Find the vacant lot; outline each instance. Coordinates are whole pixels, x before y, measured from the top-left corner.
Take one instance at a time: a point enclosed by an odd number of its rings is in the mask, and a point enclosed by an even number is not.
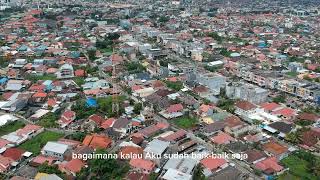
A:
[[[32,139],[27,141],[19,146],[21,148],[27,151],[29,151],[36,155],[38,155],[40,152],[42,147],[49,141],[55,141],[64,136],[63,135],[63,134],[56,133],[54,132],[46,131],[41,133]]]
[[[194,127],[197,122],[198,122],[197,119],[188,117],[180,117],[182,118],[173,119],[172,122],[176,125],[181,128],[188,129]]]
[[[317,180],[317,177],[310,173],[308,165],[309,165],[309,162],[305,160],[298,157],[297,155],[293,154],[282,160],[281,159],[281,163],[285,165],[285,167],[288,167],[289,169],[289,173],[287,173],[279,177],[279,179],[287,179],[288,177],[291,179],[296,179],[294,178],[302,179]]]
[[[16,130],[21,128],[25,126],[25,124],[23,122],[19,121],[16,121],[12,122],[3,126],[0,127],[0,136],[2,136],[10,133],[16,131]]]

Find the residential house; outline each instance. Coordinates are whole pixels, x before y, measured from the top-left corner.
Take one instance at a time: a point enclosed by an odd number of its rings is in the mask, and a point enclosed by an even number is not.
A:
[[[57,78],[61,79],[72,78],[74,77],[74,70],[72,66],[73,65],[67,64],[65,64],[60,67],[58,72],[56,73],[57,77]]]
[[[116,119],[112,126],[113,129],[118,132],[122,134],[122,136],[124,136],[131,132],[133,129],[132,124],[133,123],[128,120],[130,119],[119,117],[121,118]]]
[[[206,177],[208,177],[215,173],[216,172],[227,167],[228,167],[228,163],[225,159],[212,157],[213,156],[208,156],[200,161],[201,165],[203,166],[204,170],[203,172]]]
[[[287,157],[287,156],[289,152],[288,148],[285,146],[273,141],[271,141],[262,145],[263,150],[268,154],[273,156],[279,160],[283,159],[283,158]]]
[[[84,161],[83,163],[81,160],[77,159],[73,159],[67,162],[65,161],[58,165],[59,169],[61,172],[65,172],[67,175],[71,175],[75,177],[77,173],[81,171],[81,169],[85,167]]]
[[[168,119],[170,119],[182,116],[183,114],[183,112],[184,108],[182,104],[175,104],[171,105],[165,110],[159,113],[163,116]]]
[[[195,159],[189,157],[187,158],[170,158],[163,167],[163,170],[167,170],[166,171],[170,169],[174,169],[183,173],[190,174],[190,175],[192,174],[194,169],[198,163],[199,162]]]
[[[159,139],[155,139],[150,142],[149,142],[143,152],[144,156],[145,159],[149,159],[153,161],[157,164],[158,167],[160,167],[163,162],[164,159],[163,155],[167,150],[170,144],[170,142],[158,140]],[[155,157],[157,158],[152,158]]]
[[[42,149],[41,152],[43,155],[53,157],[58,159],[62,161],[66,157],[64,157],[69,148],[69,146],[68,145],[56,142],[49,141]]]
[[[105,122],[105,119],[102,117],[96,114],[94,114],[90,116],[89,117],[86,122],[81,125],[81,128],[89,131],[92,132],[97,128],[101,128],[103,123]]]
[[[10,142],[10,146],[15,146],[19,145],[24,142],[34,137],[45,130],[43,129],[45,128],[41,127],[42,126],[28,124],[24,127],[8,134],[1,137],[1,138]]]
[[[171,169],[167,169],[169,170],[165,172],[165,173],[161,178],[161,179],[166,180],[177,180],[181,179],[186,180],[190,180],[192,179],[192,175],[185,173],[182,172],[178,170],[170,168]]]
[[[222,145],[231,143],[232,141],[236,141],[235,139],[228,134],[223,132],[220,132],[216,135],[215,135],[209,139],[215,144],[218,145]]]
[[[269,157],[269,158],[262,160],[254,164],[256,165],[253,166],[259,170],[260,170],[265,174],[269,175],[281,173],[280,172],[285,169],[280,165],[279,165],[278,161],[276,157]]]
[[[103,148],[103,149],[110,148],[112,144],[112,139],[104,135],[92,134],[94,135],[87,135],[83,141],[83,145],[90,147],[94,149]]]
[[[243,152],[246,154],[247,154],[247,159],[246,157],[245,161],[250,164],[254,164],[258,162],[267,158],[268,157],[267,154],[266,154],[262,151],[254,149],[249,149]]]
[[[1,155],[0,156],[0,173],[5,173],[12,167],[12,163],[14,162],[11,158],[5,157]]]
[[[256,112],[257,108],[257,106],[253,104],[248,101],[247,101],[241,100],[243,101],[239,101],[235,103],[235,114],[239,115],[240,117],[249,122],[253,121],[249,118],[249,116],[254,114]]]
[[[74,111],[68,110],[63,113],[62,114],[59,120],[58,119],[58,124],[63,128],[65,128],[66,127],[76,119],[76,113]]]
[[[153,161],[144,159],[136,158],[132,158],[134,159],[131,159],[129,163],[133,170],[135,170],[135,171],[147,174],[150,174],[155,169],[156,165]]]

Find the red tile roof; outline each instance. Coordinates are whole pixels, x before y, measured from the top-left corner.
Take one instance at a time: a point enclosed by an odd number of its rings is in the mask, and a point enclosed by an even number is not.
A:
[[[4,147],[8,144],[11,142],[4,139],[0,138],[0,149]]]
[[[302,113],[298,115],[297,118],[301,120],[303,120],[316,121],[320,119],[320,116],[317,115],[312,113]]]
[[[288,148],[284,146],[279,144],[280,143],[275,142],[271,142],[273,141],[269,142],[265,144],[263,144],[263,149],[268,152],[272,153],[274,155],[280,155],[284,153],[288,152]]]
[[[26,135],[32,132],[35,132],[43,128],[43,127],[36,125],[29,124],[27,125],[23,128],[20,129],[16,131],[17,135]]]
[[[214,143],[219,145],[224,144],[228,144],[233,141],[234,141],[234,138],[232,137],[228,134],[223,132],[219,132],[218,135],[212,137],[211,140]]]
[[[272,111],[280,107],[280,105],[276,103],[272,102],[273,103],[264,103],[260,105],[260,107],[267,111]]]
[[[85,165],[81,160],[77,159],[73,159],[71,160],[64,165],[64,168],[69,171],[75,173],[80,172],[80,171]]]
[[[170,125],[167,123],[163,122],[159,122],[155,125],[159,128],[162,129],[167,129]]]
[[[67,119],[71,119],[75,117],[76,113],[74,111],[68,110],[66,111],[62,114],[62,117],[65,117]]]
[[[279,172],[284,169],[283,168],[282,166],[278,164],[277,159],[275,157],[272,157],[265,159],[255,164],[255,167],[260,170],[264,171],[268,171],[268,173],[271,169],[271,172]]]
[[[15,161],[19,161],[22,157],[22,156],[25,151],[26,150],[24,150],[17,148],[8,148],[3,154],[4,157],[6,157],[10,158]]]
[[[126,158],[126,155],[130,157],[135,157],[133,156],[138,155],[142,156],[143,154],[143,149],[141,147],[125,146],[126,147],[122,147],[119,152],[118,155],[119,158],[123,158],[122,157]]]
[[[34,94],[33,97],[36,98],[43,98],[47,97],[47,93],[42,92],[38,92]]]
[[[235,103],[235,106],[246,111],[248,111],[256,108],[257,106],[247,101],[239,101]]]
[[[99,126],[106,120],[104,118],[96,114],[92,114],[94,115],[91,115],[88,119],[94,122]]]
[[[214,171],[218,169],[220,167],[226,164],[228,162],[224,159],[211,157],[209,157],[202,159],[200,162],[204,167],[212,171]]]
[[[285,117],[291,117],[295,115],[296,113],[297,112],[293,109],[289,108],[284,108],[277,110],[273,112],[272,113],[272,114],[277,115],[281,115]]]
[[[302,144],[306,145],[310,147],[316,145],[320,138],[320,132],[318,132],[314,130],[309,130],[302,133],[302,135],[301,140],[302,138]]]
[[[55,106],[57,104],[56,100],[52,98],[50,98],[50,100],[49,98],[47,102],[48,106],[54,107],[52,106]]]
[[[13,161],[11,158],[5,157],[1,155],[0,156],[0,172],[5,172],[10,168],[11,164]]]
[[[155,167],[155,163],[150,160],[140,159],[131,159],[129,163],[132,167],[145,170],[152,171]]]
[[[186,131],[184,130],[179,130],[174,133],[167,136],[163,138],[165,141],[175,141],[185,136],[186,135]]]
[[[101,124],[101,127],[104,129],[106,129],[112,126],[115,121],[115,119],[114,118],[110,118],[108,119]]]
[[[211,105],[202,104],[199,108],[201,112],[206,112],[210,110],[211,109],[213,109],[213,106]]]
[[[39,155],[35,157],[32,161],[32,163],[35,163],[40,165],[46,162],[49,164],[47,165],[50,165],[54,163],[57,159],[53,157],[49,157],[41,155]]]
[[[85,70],[81,69],[79,69],[74,72],[75,76],[80,77],[84,77],[85,75]]]
[[[112,140],[108,137],[104,135],[99,135],[95,134],[93,135],[87,135],[83,141],[83,144],[87,146],[91,147],[95,149],[100,148],[107,148],[111,146],[112,142]]]
[[[14,93],[10,92],[6,92],[2,94],[2,96],[4,100],[8,100]]]
[[[175,105],[171,105],[167,108],[167,112],[170,113],[181,112],[183,109],[183,105],[181,104],[173,104]]]

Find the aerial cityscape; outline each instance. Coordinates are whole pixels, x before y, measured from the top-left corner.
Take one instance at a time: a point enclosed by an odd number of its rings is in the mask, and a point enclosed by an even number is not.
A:
[[[0,180],[203,180],[320,180],[320,0],[68,0],[0,0]]]

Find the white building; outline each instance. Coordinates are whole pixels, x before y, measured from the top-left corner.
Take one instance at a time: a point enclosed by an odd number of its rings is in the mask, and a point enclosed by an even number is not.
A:
[[[64,158],[64,156],[68,149],[69,148],[68,145],[59,143],[57,142],[47,142],[47,144],[42,148],[41,152],[43,155],[57,158],[62,161]]]

